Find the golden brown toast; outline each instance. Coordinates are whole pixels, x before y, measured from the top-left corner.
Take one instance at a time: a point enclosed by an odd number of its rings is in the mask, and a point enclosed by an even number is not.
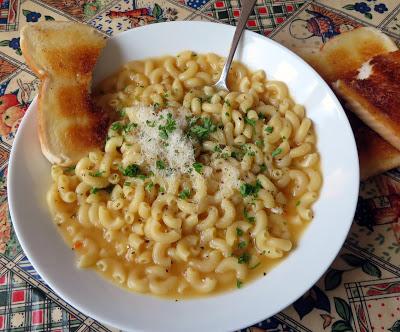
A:
[[[360,175],[361,179],[366,179],[372,176],[386,171],[399,166],[400,164],[400,152],[388,143],[367,126],[351,112],[348,112],[348,117],[353,130],[358,150],[360,166]]]
[[[338,80],[334,85],[335,89],[346,102],[351,110],[371,128],[396,148],[400,150],[400,51],[396,51],[375,56],[363,66],[369,68],[360,76],[357,72],[350,77]]]
[[[309,55],[306,60],[310,63],[327,82],[333,82],[341,78],[345,78],[350,74],[359,69],[364,62],[376,55],[398,50],[396,44],[387,36],[375,28],[367,27],[360,27],[336,36],[323,45],[319,53]]]
[[[354,76],[362,66],[366,62],[372,57],[381,54],[396,51],[397,47],[390,38],[373,28],[366,28],[362,27],[342,34],[331,39],[324,45],[319,53],[307,58],[309,62],[329,84],[333,84],[336,80],[348,78]],[[360,164],[360,173],[362,180],[395,167],[400,166],[400,152],[375,132],[354,116],[348,115],[354,133],[358,149]]]
[[[94,105],[90,93],[93,70],[99,55],[105,44],[105,40],[98,32],[86,25],[69,22],[40,22],[21,28],[21,48],[27,63],[42,81],[38,99],[38,130],[42,151],[50,162],[65,166],[74,164],[88,152],[100,147],[104,142],[109,121],[107,113]]]

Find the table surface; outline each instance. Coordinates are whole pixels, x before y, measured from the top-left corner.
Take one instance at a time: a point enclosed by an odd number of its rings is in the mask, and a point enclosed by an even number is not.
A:
[[[240,1],[218,0],[136,0],[0,0],[0,330],[11,331],[116,331],[92,319],[58,298],[35,271],[21,249],[13,229],[8,210],[6,181],[9,155],[15,133],[26,109],[37,92],[39,81],[24,62],[19,45],[19,31],[26,23],[48,20],[68,20],[84,22],[93,26],[106,35],[111,36],[128,29],[150,23],[179,20],[197,20],[236,24],[240,11]],[[381,175],[361,184],[360,196],[356,216],[348,237],[339,255],[327,273],[305,294],[292,305],[280,313],[246,330],[255,332],[264,331],[400,331],[400,168]],[[255,9],[248,22],[248,29],[269,37],[302,55],[304,50],[317,49],[325,42],[336,35],[358,26],[376,26],[400,44],[400,0],[380,0],[352,1],[330,0],[313,1],[295,0],[286,1],[270,0],[258,0]],[[132,17],[131,9],[147,8],[149,15],[141,18]],[[1,105],[3,101],[15,105],[6,110]]]

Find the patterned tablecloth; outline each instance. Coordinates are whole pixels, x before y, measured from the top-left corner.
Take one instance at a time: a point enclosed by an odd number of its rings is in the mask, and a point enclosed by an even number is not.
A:
[[[218,0],[42,0],[0,0],[0,331],[112,331],[116,330],[91,319],[60,299],[43,281],[30,264],[20,246],[13,230],[8,210],[6,183],[9,154],[17,128],[29,104],[38,91],[38,80],[24,62],[19,43],[19,29],[27,23],[48,20],[68,20],[86,22],[108,36],[146,24],[178,20],[199,20],[235,24],[240,14],[240,1]],[[356,216],[349,235],[339,255],[327,273],[305,294],[292,305],[280,313],[248,329],[250,331],[400,331],[400,168],[381,175],[361,184],[360,196]],[[400,44],[400,0],[369,0],[357,2],[353,0],[327,0],[315,1],[293,0],[259,0],[247,24],[248,29],[272,38],[301,55],[303,50],[316,49],[332,37],[357,26],[376,26]],[[133,9],[146,8],[148,15],[140,17],[134,16]]]

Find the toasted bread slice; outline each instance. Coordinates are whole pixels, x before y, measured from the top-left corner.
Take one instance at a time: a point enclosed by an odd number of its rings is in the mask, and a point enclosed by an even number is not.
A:
[[[306,60],[310,63],[327,82],[333,82],[339,79],[346,78],[360,68],[362,64],[374,56],[385,53],[395,51],[398,49],[395,43],[387,36],[375,28],[367,27],[361,27],[341,34],[333,38],[323,45],[321,49],[317,54],[309,55]]]
[[[21,48],[27,63],[42,81],[38,99],[38,130],[42,151],[45,156],[50,162],[65,166],[74,164],[88,152],[100,147],[104,142],[109,121],[106,112],[95,106],[91,99],[90,90],[93,70],[99,55],[105,44],[105,40],[98,32],[84,24],[68,22],[40,22],[21,28]]]
[[[311,64],[328,83],[332,85],[336,80],[348,78],[354,76],[365,63],[374,56],[398,50],[397,47],[391,39],[377,29],[361,27],[339,35],[330,40],[321,48],[320,52],[311,56],[307,57],[307,61]],[[375,132],[354,116],[348,114],[355,136],[359,155],[360,165],[360,173],[362,180],[395,167],[400,166],[400,152]],[[368,72],[368,69],[365,65],[360,74],[365,76]]]
[[[388,143],[367,126],[351,112],[348,112],[348,117],[353,130],[358,150],[360,166],[360,175],[361,179],[366,179],[370,177],[399,166],[400,164],[400,152]]]
[[[338,80],[334,85],[335,89],[341,97],[345,100],[349,107],[360,119],[392,145],[400,150],[400,51],[397,51],[376,56],[362,66],[359,72],[351,77]]]

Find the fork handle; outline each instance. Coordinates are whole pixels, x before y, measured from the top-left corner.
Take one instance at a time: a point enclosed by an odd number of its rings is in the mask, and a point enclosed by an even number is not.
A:
[[[231,45],[230,51],[223,69],[222,71],[220,80],[224,80],[225,83],[229,72],[234,56],[238,43],[245,28],[246,24],[251,12],[252,11],[257,0],[242,0],[241,3],[242,4],[241,13],[239,19],[233,38]]]

